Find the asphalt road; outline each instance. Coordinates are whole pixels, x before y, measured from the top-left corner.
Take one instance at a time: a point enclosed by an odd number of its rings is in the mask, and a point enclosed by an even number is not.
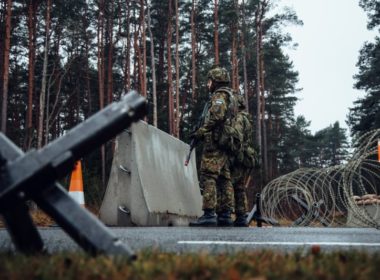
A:
[[[181,253],[186,252],[197,252],[206,251],[212,253],[247,251],[268,249],[286,252],[310,250],[312,245],[319,245],[323,251],[354,250],[373,252],[380,252],[380,230],[368,228],[299,228],[295,227],[289,228],[284,227],[262,228],[200,228],[178,227],[136,227],[134,228],[111,228],[114,234],[120,238],[123,242],[127,242],[132,249],[136,251],[147,249]],[[59,228],[38,228],[49,252],[70,251],[80,250],[78,246]],[[0,229],[0,251],[9,251],[14,249],[11,240],[6,230]]]

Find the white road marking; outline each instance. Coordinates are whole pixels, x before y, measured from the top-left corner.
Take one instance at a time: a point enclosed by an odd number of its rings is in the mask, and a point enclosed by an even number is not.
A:
[[[301,246],[317,245],[324,246],[352,246],[375,247],[379,247],[380,243],[365,243],[355,242],[351,243],[347,242],[273,242],[269,241],[265,242],[251,241],[247,242],[241,241],[178,241],[177,244],[198,245],[278,245]]]

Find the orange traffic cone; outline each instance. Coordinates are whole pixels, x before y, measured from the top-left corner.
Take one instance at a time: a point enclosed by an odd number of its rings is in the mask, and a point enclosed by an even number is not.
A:
[[[380,162],[380,138],[378,141],[378,162]]]
[[[69,195],[76,201],[81,205],[84,207],[85,205],[83,187],[82,169],[81,165],[81,161],[77,161],[72,172],[70,183],[69,191]]]

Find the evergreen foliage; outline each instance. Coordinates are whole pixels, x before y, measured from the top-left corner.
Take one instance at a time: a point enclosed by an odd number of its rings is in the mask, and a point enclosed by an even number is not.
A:
[[[359,57],[357,65],[359,73],[353,77],[356,79],[355,88],[365,91],[365,96],[359,98],[354,102],[354,106],[350,110],[348,117],[347,122],[351,130],[351,135],[356,139],[371,130],[380,128],[380,44],[380,37],[377,35],[374,42],[366,42],[360,51]],[[367,13],[369,19],[368,26],[369,29],[374,29],[380,26],[380,3],[376,0],[360,0],[360,5]]]
[[[190,19],[193,1],[178,0],[179,18],[179,33],[176,35],[174,1],[144,0],[135,1],[89,0],[52,1],[49,49],[45,49],[46,2],[14,0],[12,21],[7,129],[6,135],[25,149],[36,147],[39,104],[39,96],[41,92],[44,54],[48,50],[48,60],[44,131],[44,144],[48,143],[114,100],[118,100],[124,91],[132,88],[141,91],[146,83],[146,95],[150,103],[153,104],[153,92],[150,44],[153,38],[157,84],[158,127],[169,133],[169,86],[175,92],[176,81],[168,82],[168,70],[175,76],[175,63],[168,69],[168,48],[171,48],[172,61],[175,61],[175,41],[179,38],[179,101],[179,137],[186,142],[208,95],[206,87],[206,74],[214,62],[214,1],[202,0],[194,1],[195,9],[195,92],[192,92],[192,44]],[[286,48],[293,43],[289,34],[283,32],[283,27],[288,24],[303,24],[294,12],[286,8],[281,14],[272,15],[273,1],[266,1],[263,20],[263,40],[265,117],[270,179],[301,166],[328,166],[341,163],[346,153],[346,140],[344,131],[336,123],[313,136],[308,129],[310,123],[303,117],[294,116],[294,109],[300,90],[297,86],[298,74],[286,53]],[[238,90],[244,91],[244,70],[247,74],[248,110],[257,119],[256,92],[257,79],[256,70],[257,60],[256,56],[257,36],[255,26],[255,18],[259,0],[251,1],[219,0],[219,36],[220,64],[232,72],[232,39],[236,35],[237,76]],[[379,125],[379,74],[379,43],[377,39],[376,44],[369,44],[362,50],[356,87],[366,89],[368,96],[358,102],[352,112],[350,121],[355,130],[365,130]],[[104,186],[95,180],[101,173],[101,155],[97,150],[84,161],[85,178],[90,178],[95,189],[104,190]],[[371,15],[371,26],[377,26],[378,14],[370,12],[377,1],[362,0],[361,4]],[[30,53],[35,57],[33,93],[30,97]],[[27,127],[28,98],[32,98],[32,128],[29,135]],[[152,39],[147,32],[146,6],[150,6]],[[112,142],[106,145],[106,162],[109,170],[112,157]],[[5,9],[0,10],[0,25],[1,39],[5,31]],[[0,63],[3,59],[4,43],[2,39],[0,46]],[[168,29],[172,30],[173,38],[168,46]],[[153,123],[153,111],[148,114],[147,122]],[[0,93],[2,93],[4,79],[0,79]],[[170,1],[172,5],[172,17],[168,13]],[[243,55],[247,61],[245,70],[242,63]],[[29,21],[29,13],[35,11],[33,18]],[[1,7],[5,7],[7,1],[1,0]],[[144,12],[145,23],[140,21]],[[36,49],[29,48],[32,41]],[[241,47],[243,42],[245,47],[244,53]],[[146,69],[146,82],[143,77]],[[0,69],[2,78],[4,69]]]

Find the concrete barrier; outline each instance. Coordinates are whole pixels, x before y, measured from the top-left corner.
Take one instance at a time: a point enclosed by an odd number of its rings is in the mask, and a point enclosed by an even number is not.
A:
[[[131,129],[119,135],[116,141],[116,147],[110,177],[105,195],[100,210],[100,218],[106,225],[117,226],[181,226],[188,225],[189,221],[201,215],[202,198],[200,193],[196,168],[195,153],[193,153],[189,165],[185,167],[184,162],[190,146],[158,129],[143,122],[139,122],[132,125]]]

